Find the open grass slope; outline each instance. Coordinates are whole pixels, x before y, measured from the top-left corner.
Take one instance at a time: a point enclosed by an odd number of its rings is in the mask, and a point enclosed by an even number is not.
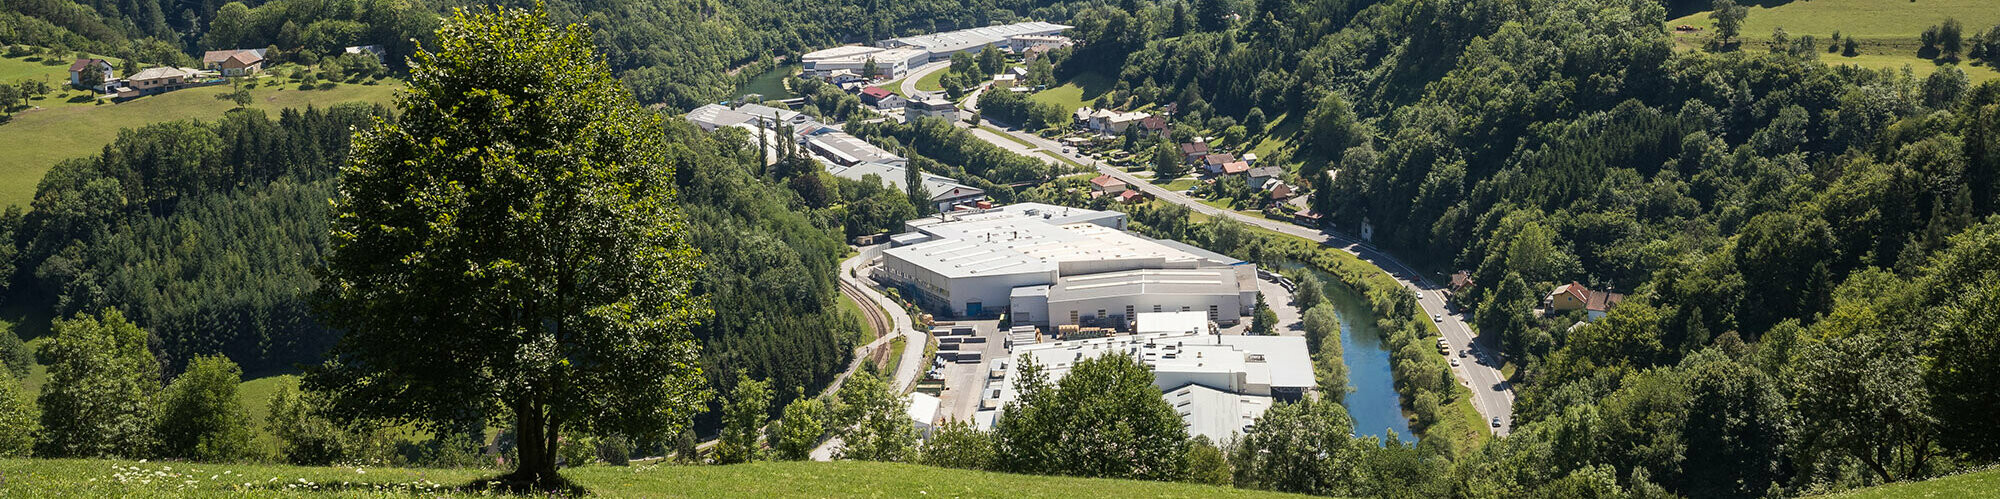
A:
[[[1886,38],[1906,38],[1914,42],[1923,29],[1953,17],[1965,25],[1967,33],[2000,24],[2000,5],[1990,0],[1747,0],[1739,3],[1748,6],[1741,33],[1748,38],[1767,37],[1778,27],[1795,36],[1809,34],[1824,40],[1836,31],[1846,36],[1856,36],[1863,40]],[[1669,26],[1692,25],[1712,30],[1713,24],[1707,12],[1698,12],[1669,21]]]
[[[95,154],[115,140],[120,130],[160,122],[185,119],[214,120],[236,106],[231,102],[219,100],[215,96],[233,91],[228,85],[187,89],[139,98],[116,104],[45,105],[35,102],[43,108],[20,112],[9,122],[0,125],[0,206],[11,204],[29,205],[36,187],[46,171],[62,160]],[[264,111],[273,117],[284,108],[324,107],[343,102],[388,102],[401,84],[394,80],[384,80],[377,85],[341,84],[329,90],[299,90],[297,85],[274,85],[279,79],[266,77],[265,82],[250,90],[254,102],[248,107]]]
[[[1061,498],[1090,497],[1298,497],[1264,492],[1188,484],[1019,475],[945,469],[903,464],[856,462],[769,462],[727,466],[596,466],[565,470],[564,474],[593,493],[607,497],[1038,497]],[[4,477],[4,495],[11,497],[283,497],[314,496],[351,497],[470,496],[454,488],[495,472],[476,469],[426,469],[228,465],[100,460],[60,460],[0,459],[0,477]]]
[[[1924,481],[1892,484],[1834,494],[1825,497],[1849,499],[1896,498],[1983,498],[2000,497],[2000,468],[1991,468],[1983,471],[1953,475]]]
[[[1110,90],[1114,81],[1109,77],[1095,73],[1082,73],[1061,85],[1032,94],[1030,98],[1035,101],[1055,103],[1069,112],[1085,106]]]
[[[1824,48],[1835,32],[1857,39],[1861,56],[1851,57],[1822,53],[1822,60],[1829,64],[1847,64],[1869,69],[1899,70],[1908,66],[1918,78],[1927,76],[1938,67],[1934,61],[1917,57],[1921,33],[1928,27],[1941,24],[1947,19],[1956,19],[1962,23],[1967,37],[2000,24],[2000,2],[1989,0],[1747,0],[1738,2],[1749,7],[1740,32],[1744,50],[1764,50],[1774,30],[1781,28],[1794,37],[1812,34]],[[1684,25],[1700,27],[1702,31],[1695,33],[1675,33],[1674,37],[1682,49],[1700,46],[1713,32],[1713,22],[1708,12],[1697,12],[1667,21],[1668,29]],[[2000,73],[1985,65],[1962,65],[1970,79],[1976,83],[2000,78]]]

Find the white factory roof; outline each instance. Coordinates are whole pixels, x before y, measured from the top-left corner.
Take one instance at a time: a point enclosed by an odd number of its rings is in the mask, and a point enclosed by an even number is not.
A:
[[[859,55],[863,55],[883,51],[884,49],[878,47],[855,45],[848,45],[829,48],[806,53],[799,57],[803,61],[812,61],[838,59]]]
[[[1190,435],[1206,436],[1217,445],[1222,445],[1246,433],[1248,428],[1271,407],[1273,402],[1271,397],[1231,393],[1195,384],[1191,384],[1166,392],[1166,397],[1187,425]]]
[[[1220,344],[1234,347],[1239,350],[1261,354],[1269,367],[1270,385],[1276,387],[1315,387],[1316,383],[1309,353],[1303,337],[1292,336],[1221,335],[1215,337]]]
[[[835,176],[855,180],[862,180],[868,175],[875,175],[895,190],[901,191],[906,190],[907,165],[872,162],[864,162],[850,166],[829,166],[828,171]],[[934,201],[983,194],[983,190],[961,184],[948,177],[922,172],[922,184]]]
[[[908,46],[924,49],[934,54],[944,54],[997,43],[1015,36],[1039,34],[1051,34],[1072,28],[1069,26],[1037,21],[1004,25],[990,26],[892,39],[886,42],[890,44]]]
[[[1194,374],[1209,373],[1236,373],[1246,385],[1307,389],[1315,386],[1311,361],[1307,356],[1303,336],[1239,336],[1198,333],[1153,333],[1045,343],[1014,343],[1014,359],[1032,356],[1052,383],[1060,381],[1078,361],[1103,355],[1118,354],[1135,356],[1156,373]],[[1205,435],[1219,444],[1240,433],[1274,404],[1272,396],[1235,392],[1194,382],[1162,387],[1155,384],[1187,425],[1191,435]],[[1019,396],[1013,389],[1019,368],[1008,371],[996,402],[1006,404]],[[1211,376],[1198,376],[1193,379],[1215,379]]]
[[[1204,295],[1236,294],[1245,289],[1234,270],[1222,266],[1190,269],[1145,269],[1099,273],[1061,277],[1049,292],[1050,302],[1056,302],[1118,296]]]
[[[1205,311],[1175,311],[1173,312],[1139,312],[1135,314],[1135,332],[1140,334],[1153,333],[1175,333],[1196,332],[1205,333],[1209,331],[1209,321]]]
[[[1154,260],[1162,263],[1200,260],[1194,256],[1124,231],[1086,222],[1062,224],[1033,223],[1034,218],[1005,217],[930,224],[919,229],[936,237],[933,241],[886,250],[885,254],[899,258],[948,278],[1055,271],[1064,263],[1121,260]]]
[[[873,162],[885,162],[899,160],[903,158],[855,136],[842,132],[828,132],[815,135],[806,140],[818,150],[830,155],[838,162],[846,164]],[[895,181],[901,182],[900,174]],[[858,179],[860,174],[852,178]]]

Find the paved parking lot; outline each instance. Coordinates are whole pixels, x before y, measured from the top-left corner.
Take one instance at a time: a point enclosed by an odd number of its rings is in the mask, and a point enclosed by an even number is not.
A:
[[[941,371],[946,389],[940,394],[941,403],[939,421],[952,420],[970,421],[979,408],[983,390],[987,388],[989,370],[996,358],[1005,357],[1007,353],[1004,347],[1004,334],[998,329],[998,320],[981,320],[977,321],[956,321],[955,324],[973,326],[975,336],[987,339],[984,343],[969,343],[961,345],[961,350],[976,350],[982,352],[982,360],[977,363],[945,362]]]

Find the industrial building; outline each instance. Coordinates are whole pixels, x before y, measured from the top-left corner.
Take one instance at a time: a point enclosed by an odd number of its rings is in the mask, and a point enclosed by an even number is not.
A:
[[[810,116],[795,111],[756,104],[745,103],[733,107],[721,104],[710,104],[699,107],[689,112],[685,118],[706,131],[713,131],[724,126],[743,125],[751,127],[763,127],[776,128],[780,124],[790,126],[795,134],[803,135],[825,127]]]
[[[1016,343],[1012,352],[1013,365],[997,388],[996,407],[1018,398],[1014,390],[1021,363],[1030,358],[1056,383],[1081,361],[1105,355],[1129,355],[1151,369],[1157,386],[1187,424],[1191,435],[1204,435],[1219,444],[1233,440],[1275,403],[1299,400],[1317,387],[1304,337],[1219,335],[1200,331],[1180,331],[1136,334],[1091,339],[1042,343]],[[1188,314],[1156,314],[1141,312],[1138,319],[1140,323],[1186,325],[1199,318]]]
[[[888,48],[863,46],[841,46],[807,53],[800,57],[803,74],[824,77],[843,70],[867,77],[903,78],[910,70],[931,61],[931,53],[922,49],[907,47]],[[875,75],[862,74],[871,60],[875,66]]]
[[[922,185],[929,196],[934,211],[949,211],[960,205],[972,204],[985,199],[987,194],[981,189],[961,184],[950,178],[922,171]],[[871,174],[895,190],[906,191],[907,163],[862,162],[849,166],[828,166],[828,172],[838,177],[861,181]]]
[[[837,165],[849,166],[872,162],[880,163],[901,164],[908,160],[851,134],[835,131],[829,131],[815,134],[806,139],[806,147]]]
[[[1177,243],[1154,240],[1124,231],[1129,218],[1123,213],[1027,203],[987,209],[960,209],[906,223],[907,232],[890,238],[896,247],[885,250],[875,277],[906,290],[905,295],[944,316],[979,317],[1007,313],[1013,323],[1049,326],[1090,323],[1122,329],[1138,312],[1199,311],[1218,323],[1235,324],[1255,306],[1257,274],[1253,265]]]
[[[929,54],[929,61],[948,60],[953,54],[963,52],[978,52],[990,46],[1000,50],[1012,50],[1015,37],[1043,37],[1060,34],[1072,26],[1036,21],[1003,25],[989,26],[885,40],[877,44],[885,48],[907,47],[923,50]],[[1045,43],[1045,40],[1036,40],[1035,43]],[[1029,43],[1023,43],[1024,49]]]

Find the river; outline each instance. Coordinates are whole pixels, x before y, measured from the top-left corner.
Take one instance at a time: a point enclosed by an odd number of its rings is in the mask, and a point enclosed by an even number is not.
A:
[[[1348,369],[1348,383],[1351,390],[1345,397],[1345,405],[1352,419],[1357,436],[1384,438],[1392,432],[1405,444],[1417,442],[1400,407],[1399,394],[1395,391],[1391,365],[1391,356],[1372,310],[1362,295],[1335,278],[1322,272],[1314,271],[1326,284],[1326,296],[1334,306],[1340,321],[1344,362]]]
[[[801,67],[796,64],[781,64],[768,71],[757,75],[737,88],[734,97],[738,97],[752,93],[761,94],[763,100],[781,100],[796,97],[785,88],[784,79],[796,73]]]

